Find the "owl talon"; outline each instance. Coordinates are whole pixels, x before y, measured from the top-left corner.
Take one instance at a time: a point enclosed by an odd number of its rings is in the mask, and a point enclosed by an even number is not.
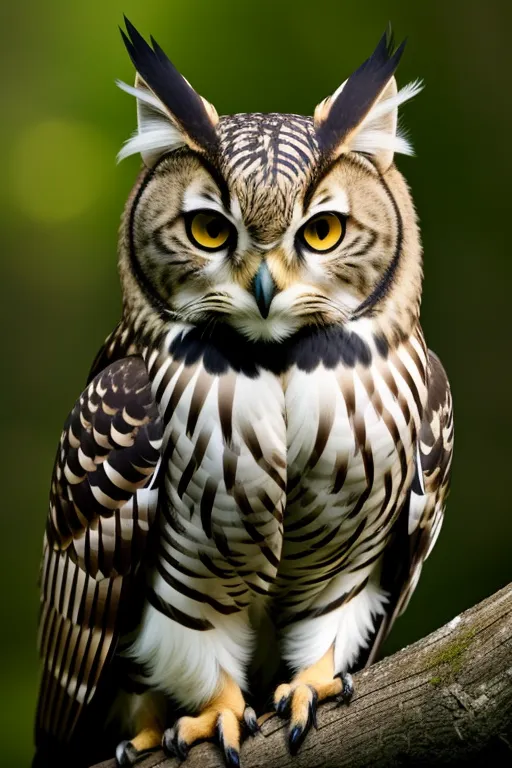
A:
[[[312,699],[309,705],[309,716],[311,723],[316,730],[318,727],[317,721],[317,717],[318,697],[319,699],[318,693],[314,687],[310,686],[312,693]]]
[[[121,768],[135,765],[152,753],[159,749],[162,736],[162,731],[158,722],[149,722],[130,740],[125,740],[119,743],[115,753],[117,765]]]
[[[224,751],[226,765],[230,768],[239,768],[240,764],[239,752],[232,748],[230,748]]]
[[[296,754],[312,726],[317,727],[316,713],[319,696],[313,685],[300,683],[290,686],[280,686],[276,691],[275,700],[277,700],[276,711],[279,716],[285,718],[290,718],[289,743],[289,748],[292,755]]]
[[[116,762],[119,768],[126,768],[129,766],[133,766],[158,749],[155,745],[155,747],[138,750],[130,740],[124,740],[118,744],[115,754],[116,758]]]
[[[336,702],[337,706],[344,704],[349,704],[354,692],[353,677],[348,673],[339,673],[334,677],[340,679],[342,684],[342,689],[336,698]]]
[[[289,734],[289,750],[292,756],[296,755],[305,738],[307,734],[307,730],[302,727],[297,725],[292,728]]]
[[[224,754],[225,763],[228,768],[240,768],[240,758],[238,749],[232,746],[227,746],[225,743],[221,728],[219,726],[218,731],[218,737],[219,745],[222,750]]]
[[[289,734],[289,749],[292,756],[296,755],[312,726],[317,730],[317,720],[316,715],[318,699],[318,694],[312,686],[308,686],[311,692],[311,698],[308,705],[305,723],[299,723],[291,726]]]
[[[119,743],[116,749],[116,760],[117,764],[120,768],[124,768],[126,766],[130,766],[135,764],[137,756],[137,751],[129,740],[126,740]]]
[[[287,684],[281,684],[276,690],[274,694],[274,707],[278,716],[282,718],[289,718],[293,691],[291,686]]]
[[[219,745],[223,752],[227,768],[239,768],[240,762],[239,752],[240,740],[241,724],[236,715],[230,710],[224,710],[219,714],[216,725],[216,732]]]
[[[252,736],[256,734],[260,729],[257,719],[256,713],[252,707],[246,707],[244,711],[244,722],[248,733]]]
[[[164,750],[169,754],[183,760],[187,758],[190,748],[197,743],[205,741],[216,741],[222,750],[227,768],[239,768],[240,762],[239,751],[242,731],[246,729],[253,734],[258,728],[255,712],[251,707],[246,707],[242,693],[239,687],[227,674],[223,673],[218,692],[196,716],[184,716],[179,718],[172,727],[165,731],[162,743]]]
[[[291,695],[283,696],[280,700],[277,705],[276,710],[278,716],[285,719],[289,716],[290,712],[291,700]]]
[[[274,694],[274,706],[277,713],[280,717],[290,717],[290,726],[288,740],[291,754],[295,756],[311,727],[317,728],[317,709],[319,702],[341,696],[346,700],[351,696],[353,689],[351,675],[334,676],[334,650],[332,646],[314,665],[304,669],[296,675],[290,684],[283,684],[278,686]]]
[[[189,750],[189,746],[185,740],[179,737],[179,729],[175,726],[165,731],[162,742],[162,746],[164,750],[169,756],[178,758],[182,761],[186,760]]]

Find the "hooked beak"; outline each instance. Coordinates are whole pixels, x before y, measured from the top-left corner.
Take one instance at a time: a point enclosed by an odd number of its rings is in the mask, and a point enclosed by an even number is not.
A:
[[[261,315],[263,318],[267,318],[269,313],[269,309],[276,290],[276,286],[268,267],[266,261],[263,260],[254,278],[252,288],[255,299]]]

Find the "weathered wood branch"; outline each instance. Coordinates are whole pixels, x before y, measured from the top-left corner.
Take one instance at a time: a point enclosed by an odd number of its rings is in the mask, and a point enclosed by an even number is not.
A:
[[[264,722],[260,733],[243,744],[241,755],[242,768],[259,768],[277,766],[281,768],[353,768],[394,766],[473,765],[512,765],[512,583],[430,635],[354,676],[355,694],[349,707],[335,707],[331,702],[320,706],[318,713],[318,729],[309,734],[298,755],[291,758],[285,741],[286,724],[274,714]],[[184,766],[188,768],[222,768],[221,754],[213,744],[195,746]],[[178,768],[179,762],[158,753],[141,763],[142,768]],[[107,761],[96,768],[114,768],[115,761]]]

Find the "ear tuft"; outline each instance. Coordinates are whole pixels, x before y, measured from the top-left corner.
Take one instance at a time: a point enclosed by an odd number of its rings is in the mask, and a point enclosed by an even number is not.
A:
[[[405,46],[405,40],[395,51],[390,30],[383,36],[374,52],[333,94],[318,105],[315,111],[314,122],[321,151],[327,162],[335,160],[342,152],[357,151],[372,155],[383,173],[392,162],[394,152],[412,153],[410,146],[403,136],[397,135],[397,107],[418,93],[422,87],[417,81],[398,92],[394,75]]]
[[[140,151],[146,164],[151,164],[164,152],[183,146],[188,146],[198,152],[214,154],[218,139],[216,129],[218,118],[215,108],[200,96],[177,70],[155,40],[151,37],[153,48],[149,45],[125,16],[127,34],[121,30],[125,45],[138,74],[134,88],[118,81],[120,88],[137,98],[138,133],[125,144],[118,156],[119,160]]]

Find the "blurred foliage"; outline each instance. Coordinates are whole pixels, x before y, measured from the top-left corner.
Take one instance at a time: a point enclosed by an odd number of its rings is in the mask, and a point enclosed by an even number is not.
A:
[[[0,31],[4,87],[0,142],[3,153],[0,218],[4,254],[0,286],[4,328],[3,423],[4,506],[0,517],[3,630],[0,637],[0,672],[4,703],[2,757],[6,766],[29,765],[38,671],[35,644],[38,597],[36,583],[51,467],[62,421],[79,393],[96,350],[119,317],[120,304],[115,262],[117,221],[138,167],[135,158],[116,168],[115,153],[135,127],[134,101],[114,87],[116,77],[131,83],[133,72],[117,29],[124,11],[145,34],[153,33],[187,78],[224,113],[247,111],[288,111],[309,114],[371,51],[390,18],[400,39],[407,35],[410,40],[399,73],[399,84],[423,76],[427,88],[403,113],[419,157],[398,160],[414,191],[423,232],[426,278],[422,319],[428,340],[444,361],[454,388],[457,432],[453,487],[445,526],[409,609],[394,630],[388,650],[415,640],[504,584],[511,577],[510,550],[512,519],[506,482],[511,424],[510,297],[511,264],[509,237],[512,110],[510,28],[512,6],[504,0],[431,0],[427,2],[311,0],[171,0],[91,0],[3,3]]]

